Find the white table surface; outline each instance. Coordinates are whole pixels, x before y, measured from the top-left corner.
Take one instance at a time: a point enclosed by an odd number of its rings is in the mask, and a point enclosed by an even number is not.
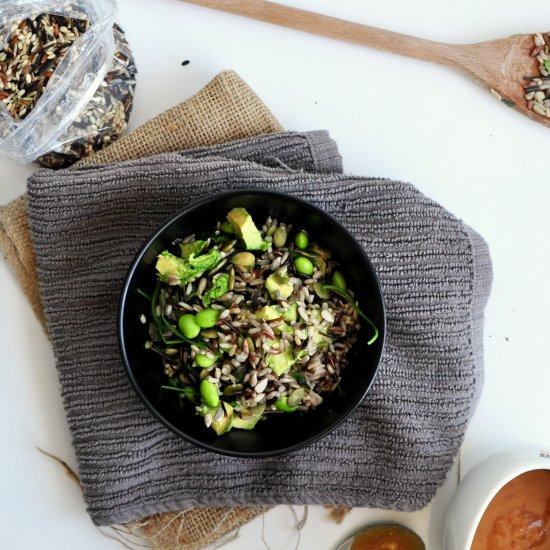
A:
[[[489,243],[494,267],[494,285],[486,312],[485,386],[460,453],[460,470],[456,463],[445,484],[427,509],[411,514],[364,509],[354,509],[339,526],[328,520],[324,508],[312,507],[301,535],[300,549],[330,549],[360,526],[378,520],[397,520],[417,530],[427,540],[429,550],[440,550],[444,516],[460,476],[482,459],[513,443],[526,442],[549,445],[550,331],[550,202],[549,159],[550,129],[529,120],[500,104],[486,91],[447,69],[208,10],[173,0],[120,0],[119,20],[126,31],[140,70],[131,128],[192,95],[223,69],[234,69],[250,84],[286,128],[295,130],[328,129],[339,145],[347,173],[389,177],[409,181],[479,231]],[[80,491],[55,462],[37,452],[38,446],[76,466],[60,395],[51,347],[3,258],[0,262],[0,358],[2,377],[0,392],[0,547],[10,549],[98,550],[123,548],[99,532],[86,514]],[[547,0],[496,0],[451,2],[447,0],[395,0],[375,3],[362,0],[286,0],[289,4],[435,40],[465,43],[548,29],[550,10]],[[271,550],[293,549],[297,540],[293,515],[287,507],[278,507],[264,516],[265,537]],[[6,203],[25,191],[25,179],[35,168],[0,158],[0,203]],[[261,519],[242,527],[238,540],[226,544],[226,550],[263,549]]]

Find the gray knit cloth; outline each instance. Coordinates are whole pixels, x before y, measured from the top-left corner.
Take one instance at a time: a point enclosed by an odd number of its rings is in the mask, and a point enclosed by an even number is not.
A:
[[[491,266],[487,246],[479,236],[451,214],[409,184],[396,181],[342,175],[337,147],[325,132],[275,134],[193,152],[168,154],[114,165],[59,171],[39,170],[28,181],[29,221],[38,258],[41,289],[59,373],[62,392],[89,512],[96,525],[115,524],[163,511],[175,511],[198,505],[323,504],[378,507],[410,511],[420,509],[429,502],[444,479],[458,451],[481,389],[483,312],[491,284]],[[163,220],[191,201],[229,189],[253,187],[277,190],[299,196],[323,208],[343,223],[366,249],[381,280],[387,308],[387,342],[381,368],[369,395],[352,417],[326,437],[303,450],[274,458],[244,459],[226,457],[194,447],[171,433],[148,412],[130,385],[120,360],[116,334],[117,303],[123,280],[133,256],[147,237]]]

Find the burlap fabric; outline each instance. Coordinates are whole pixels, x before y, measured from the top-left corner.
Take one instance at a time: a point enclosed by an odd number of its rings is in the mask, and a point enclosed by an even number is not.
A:
[[[194,96],[156,117],[102,151],[81,160],[76,166],[105,162],[114,162],[136,158],[142,156],[219,143],[234,139],[280,131],[282,127],[249,86],[234,71],[223,71]],[[166,513],[154,515],[139,522],[140,529],[154,548],[165,549],[197,550],[217,540],[265,511],[264,507],[203,507],[188,509],[181,513]],[[45,326],[42,300],[39,292],[35,252],[30,236],[27,215],[27,199],[25,195],[0,208],[0,244],[7,262],[13,271],[42,325]]]

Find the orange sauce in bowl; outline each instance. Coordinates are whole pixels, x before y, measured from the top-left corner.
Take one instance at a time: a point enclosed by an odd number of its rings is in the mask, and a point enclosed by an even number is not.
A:
[[[419,536],[409,529],[396,524],[383,524],[369,527],[355,536],[350,550],[425,550],[425,546]]]
[[[470,550],[550,550],[550,470],[533,470],[519,475],[502,487],[491,501],[484,513],[479,523]]]

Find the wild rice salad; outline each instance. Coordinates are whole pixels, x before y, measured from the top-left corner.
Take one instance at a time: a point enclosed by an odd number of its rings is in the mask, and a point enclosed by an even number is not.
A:
[[[252,429],[264,415],[309,410],[321,405],[324,395],[336,390],[348,360],[347,353],[357,339],[360,317],[367,322],[372,332],[369,345],[378,338],[378,330],[369,318],[359,309],[343,275],[331,259],[331,252],[310,241],[306,229],[295,231],[290,226],[269,217],[260,229],[245,208],[234,208],[212,233],[202,238],[190,234],[177,243],[177,254],[165,250],[158,256],[156,266],[158,280],[152,297],[140,292],[150,303],[150,319],[142,315],[141,322],[149,325],[149,339],[145,343],[145,348],[161,356],[167,380],[162,391],[179,391],[180,398],[194,403],[205,424],[220,435],[233,428]]]

